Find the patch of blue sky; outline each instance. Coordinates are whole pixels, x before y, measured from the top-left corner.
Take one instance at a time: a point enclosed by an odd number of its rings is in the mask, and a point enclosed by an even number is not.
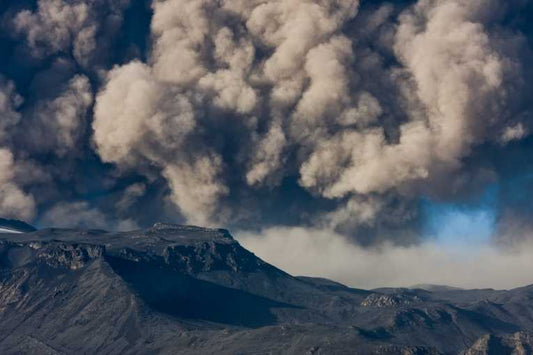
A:
[[[440,245],[451,247],[456,247],[477,246],[489,243],[496,227],[498,206],[497,203],[498,185],[491,185],[479,199],[462,203],[439,202],[428,199],[424,199],[422,203],[422,210],[424,223],[423,228],[425,235],[433,239]]]

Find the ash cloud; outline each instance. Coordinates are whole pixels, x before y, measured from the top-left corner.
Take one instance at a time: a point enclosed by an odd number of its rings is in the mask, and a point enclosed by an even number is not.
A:
[[[0,213],[8,217],[12,217],[30,219],[34,216],[35,210],[35,202],[32,196],[25,193],[17,183],[16,174],[16,162],[14,161],[13,154],[7,149],[2,148],[0,151],[0,167],[1,171],[0,176]]]
[[[388,67],[370,62],[383,61],[379,53],[358,46],[357,30],[351,37],[346,30],[357,16],[358,4],[352,1],[226,2],[211,5],[198,1],[158,1],[153,4],[152,36],[153,48],[149,64],[133,63],[115,69],[109,74],[107,85],[97,100],[94,125],[96,146],[104,160],[121,164],[154,163],[160,167],[172,190],[173,199],[189,219],[205,222],[229,215],[220,211],[224,206],[224,197],[231,193],[229,172],[243,175],[248,188],[276,188],[284,177],[298,173],[301,188],[327,199],[348,201],[331,220],[359,219],[358,215],[365,207],[361,200],[375,200],[373,215],[387,203],[384,196],[392,192],[410,198],[439,189],[440,182],[456,179],[461,173],[463,162],[476,146],[519,139],[526,135],[523,123],[515,121],[521,113],[520,96],[523,82],[520,53],[524,44],[521,35],[511,36],[493,24],[504,10],[499,2],[421,1],[399,13],[394,28],[388,27],[388,49],[399,63]],[[240,160],[229,162],[210,134],[220,122],[243,126],[243,141],[235,153]],[[371,33],[386,27],[392,10],[388,4],[364,20]],[[369,66],[388,78],[371,88],[360,76]],[[114,91],[125,86],[130,96],[141,95],[143,100],[114,99]],[[398,93],[397,97],[380,100],[380,90],[393,86]],[[128,117],[128,123],[107,129],[108,122],[116,123],[116,117]],[[140,123],[128,133],[133,121]],[[388,135],[390,130],[396,131],[396,138]],[[136,111],[130,121],[129,109]],[[112,138],[120,130],[120,139]],[[186,185],[180,176],[188,176]],[[399,114],[392,110],[404,108]]]
[[[422,284],[446,285],[464,288],[484,288],[509,289],[523,286],[531,283],[531,275],[529,270],[533,267],[533,246],[530,238],[503,248],[493,244],[471,246],[467,243],[453,247],[440,244],[432,240],[427,240],[420,244],[407,246],[399,246],[385,243],[375,248],[363,248],[352,243],[349,239],[330,230],[298,228],[269,228],[258,233],[250,232],[237,233],[238,240],[264,260],[294,275],[321,277],[332,279],[356,288],[369,289],[383,287],[409,287]]]
[[[0,144],[9,172],[2,180],[6,187],[0,200],[14,217],[35,218],[43,224],[60,223],[70,205],[84,217],[74,224],[85,225],[89,219],[97,220],[100,227],[118,228],[122,221],[132,221],[141,226],[159,219],[207,225],[244,226],[258,228],[276,224],[303,225],[342,233],[364,246],[382,243],[413,244],[424,238],[421,232],[420,200],[466,201],[516,170],[499,162],[530,137],[531,128],[530,99],[530,32],[523,17],[529,4],[523,1],[421,0],[403,3],[368,3],[351,0],[240,1],[156,0],[147,2],[149,8],[138,8],[129,1],[85,0],[38,0],[33,6],[15,5],[6,12],[2,26],[11,31],[6,45],[13,60],[25,54],[32,58],[24,65],[32,72],[31,78],[6,65],[0,87]],[[150,19],[150,27],[136,38],[130,38],[128,24],[139,16]],[[143,213],[142,206],[160,206]]]
[[[129,231],[138,229],[137,223],[129,219],[121,220],[110,220],[106,214],[97,208],[90,206],[86,201],[76,201],[78,202],[59,203],[50,208],[42,217],[42,223],[49,225],[65,228],[105,229],[111,228],[120,231]]]
[[[247,184],[251,187],[264,184],[275,185],[284,174],[284,151],[291,143],[288,136],[293,124],[303,124],[305,120],[318,120],[328,110],[339,110],[344,101],[350,101],[344,76],[347,72],[343,62],[351,55],[350,41],[339,31],[345,23],[356,15],[357,3],[352,1],[243,3],[231,1],[210,4],[202,1],[155,1],[153,5],[152,33],[153,47],[149,65],[135,62],[113,69],[104,90],[100,92],[95,108],[94,139],[99,153],[104,160],[124,165],[157,164],[172,190],[171,198],[191,222],[207,223],[217,215],[227,216],[220,202],[229,192],[228,170],[244,175]],[[221,151],[227,137],[220,136],[216,130],[219,124],[241,126],[242,141],[236,149],[239,160],[230,167]],[[331,69],[326,72],[319,70],[323,59],[331,63]],[[116,117],[124,117],[127,122],[118,125]],[[264,51],[262,58],[257,54]]]
[[[69,0],[38,0],[35,10],[25,9],[17,12],[11,22],[9,27],[23,42],[33,56],[40,58],[45,58],[58,53],[69,53],[82,66],[89,67],[98,63],[101,57],[106,56],[104,52],[110,49],[109,44],[110,36],[121,27],[123,11],[129,6],[130,0],[120,0],[116,1],[100,0],[73,1]]]

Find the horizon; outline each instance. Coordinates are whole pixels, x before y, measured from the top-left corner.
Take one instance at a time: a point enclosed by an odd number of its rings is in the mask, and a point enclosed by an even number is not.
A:
[[[157,221],[228,228],[248,248],[269,262],[292,273],[306,271],[357,287],[435,283],[463,287],[509,288],[533,283],[527,272],[533,264],[533,196],[533,1],[404,0],[400,1],[348,0],[292,1],[108,0],[7,0],[0,7],[0,216],[29,222],[37,227],[85,228],[121,231],[146,228]],[[286,244],[302,252],[287,250]]]
[[[302,276],[326,279],[343,284],[351,288],[369,290],[384,288],[418,288],[414,286],[445,286],[468,290],[492,289],[497,290],[510,290],[532,285],[528,271],[533,265],[533,261],[529,256],[533,251],[533,243],[502,252],[495,247],[476,241],[476,247],[482,251],[474,255],[474,261],[480,263],[485,262],[490,268],[469,268],[473,263],[466,258],[468,252],[463,249],[467,244],[443,244],[437,240],[420,245],[405,246],[399,249],[391,245],[380,245],[370,249],[363,249],[345,237],[325,230],[308,230],[301,228],[272,229],[260,231],[232,231],[219,226],[206,227],[202,226],[156,222],[150,228],[154,228],[157,224],[215,230],[227,230],[236,241],[265,261],[282,270],[296,277]],[[402,278],[397,275],[407,272],[411,268],[425,268],[424,276],[413,277],[409,275]],[[0,222],[0,233],[28,233],[11,226],[4,227]],[[313,266],[320,257],[327,262],[337,258],[337,264],[334,268],[324,267],[329,263],[323,262],[318,267]],[[374,267],[379,264],[382,268],[381,272],[375,272],[366,277],[362,276],[366,271],[365,267]],[[495,256],[508,259],[502,264],[489,265],[486,261]],[[518,280],[509,280],[508,272],[525,271]],[[106,233],[118,233],[142,231],[147,228],[119,231],[105,230]],[[56,230],[63,228],[51,226],[36,226],[36,231],[49,229]],[[464,269],[461,280],[449,276],[457,273],[459,269]],[[349,258],[354,256],[363,257],[363,261],[354,262]],[[446,275],[440,275],[439,270],[452,270]],[[481,273],[487,277],[483,280],[475,280]],[[82,228],[81,230],[103,231],[100,229]],[[504,271],[496,277],[493,271]],[[394,255],[398,250],[403,251],[403,255]],[[14,220],[7,220],[7,222],[25,222]],[[64,228],[69,231],[77,228]],[[453,264],[446,267],[443,263]],[[412,257],[418,257],[414,263]],[[393,262],[388,261],[392,256]],[[338,263],[339,258],[344,262]]]

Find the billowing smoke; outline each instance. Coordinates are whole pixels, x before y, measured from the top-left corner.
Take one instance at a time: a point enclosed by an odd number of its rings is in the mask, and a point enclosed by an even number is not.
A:
[[[531,111],[531,35],[527,25],[528,1],[478,0],[419,0],[415,2],[361,2],[354,0],[151,0],[146,7],[126,0],[38,0],[32,5],[6,6],[0,46],[7,54],[0,62],[0,148],[2,159],[0,214],[35,220],[42,225],[77,225],[121,229],[144,226],[157,220],[258,229],[275,225],[300,225],[338,232],[365,246],[386,243],[410,244],[424,240],[424,201],[458,203],[474,200],[496,185],[530,172],[501,162],[530,153]],[[510,204],[501,189],[499,230],[525,212],[522,204]],[[76,211],[78,218],[67,218],[69,211]]]
[[[310,2],[306,1],[246,2],[224,1],[219,3],[174,0],[153,2],[154,13],[151,26],[153,46],[149,64],[134,62],[113,69],[109,74],[106,86],[100,93],[96,103],[93,127],[96,146],[103,160],[125,166],[154,164],[161,169],[172,190],[172,199],[191,222],[206,223],[220,214],[220,201],[230,193],[227,174],[242,174],[242,183],[251,186],[275,186],[286,173],[287,150],[307,143],[322,119],[333,114],[340,114],[352,100],[349,90],[349,64],[353,55],[350,41],[340,30],[357,12],[357,3],[353,1],[336,1]],[[230,164],[222,151],[231,129],[217,127],[227,125],[241,127],[235,154],[239,159]],[[368,94],[359,101],[370,101],[375,107],[380,105]]]
[[[58,53],[69,53],[81,65],[87,67],[100,62],[100,58],[105,56],[105,51],[109,50],[109,38],[114,32],[119,30],[122,22],[122,13],[129,4],[130,0],[90,0],[82,1],[60,0],[39,0],[35,11],[27,9],[17,12],[9,26],[12,31],[21,38],[30,51],[32,55],[38,58],[45,58]]]
[[[442,182],[458,180],[454,190],[469,189],[462,174],[465,159],[481,144],[505,144],[527,136],[529,122],[524,121],[522,53],[526,44],[523,37],[495,26],[505,9],[498,1],[421,1],[399,13],[393,31],[387,22],[392,6],[386,5],[364,19],[369,29],[350,31],[356,24],[358,5],[355,1],[329,1],[211,2],[180,0],[154,2],[151,32],[153,47],[149,63],[134,62],[112,69],[97,100],[93,125],[95,146],[103,160],[127,168],[155,165],[170,185],[172,199],[189,221],[200,223],[221,222],[232,216],[227,198],[240,189],[276,189],[286,177],[297,175],[300,187],[310,193],[339,202],[338,212],[330,212],[320,220],[329,219],[329,224],[371,224],[387,206],[391,194],[399,194],[407,200],[425,194],[443,195]],[[358,37],[387,30],[391,31],[388,50],[398,62],[392,66],[383,64],[385,54],[365,48]],[[370,84],[365,76],[368,70],[381,71]],[[382,94],[382,90],[397,91],[394,98]]]
[[[78,145],[82,139],[87,125],[87,115],[93,99],[90,84],[88,78],[82,75],[75,75],[64,86],[57,96],[50,100],[44,100],[38,103],[27,119],[26,123],[32,127],[27,131],[28,147],[41,153],[45,151],[52,151],[60,157],[70,154],[78,149]]]

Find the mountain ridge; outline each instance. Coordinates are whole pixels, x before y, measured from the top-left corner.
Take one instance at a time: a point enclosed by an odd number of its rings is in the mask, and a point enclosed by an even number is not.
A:
[[[527,335],[533,330],[533,285],[508,291],[486,290],[436,289],[432,291],[415,288],[365,290],[352,288],[327,279],[293,276],[265,262],[241,246],[227,230],[165,224],[157,224],[147,229],[128,232],[115,232],[53,228],[18,234],[0,234],[0,335],[0,348],[5,354],[41,352],[66,354],[78,351],[116,353],[175,352],[195,354],[208,353],[307,353],[324,354],[373,353],[452,354],[482,348],[484,343],[521,344],[532,338]],[[518,343],[510,340],[516,333],[525,334]]]
[[[32,232],[37,230],[35,227],[23,221],[19,220],[12,219],[0,218],[0,233],[19,232]]]

